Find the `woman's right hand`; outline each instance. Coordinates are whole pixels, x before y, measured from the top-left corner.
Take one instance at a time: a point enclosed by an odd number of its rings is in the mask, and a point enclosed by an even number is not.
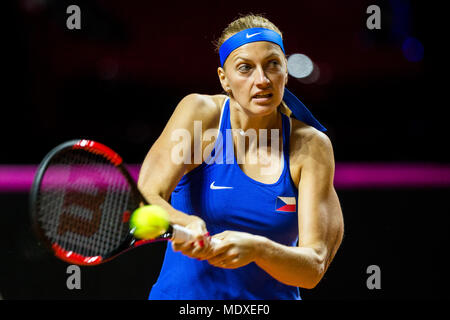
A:
[[[210,237],[208,231],[207,231],[205,222],[199,217],[194,215],[190,215],[186,218],[188,219],[187,223],[184,227],[191,231],[193,236],[189,241],[172,240],[172,249],[175,251],[179,251],[185,255],[200,260],[205,260],[210,256],[211,252]]]

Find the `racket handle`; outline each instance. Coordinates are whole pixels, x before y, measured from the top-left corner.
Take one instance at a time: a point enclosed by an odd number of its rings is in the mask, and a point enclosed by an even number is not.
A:
[[[174,240],[183,241],[187,241],[192,240],[193,236],[192,232],[188,229],[182,226],[175,224],[172,225],[173,230],[172,239]],[[221,241],[215,238],[211,238],[211,244],[214,245],[218,244]]]
[[[193,236],[191,231],[188,229],[182,226],[175,224],[172,225],[173,231],[172,236],[172,240],[175,240],[184,242],[189,241],[192,237]]]

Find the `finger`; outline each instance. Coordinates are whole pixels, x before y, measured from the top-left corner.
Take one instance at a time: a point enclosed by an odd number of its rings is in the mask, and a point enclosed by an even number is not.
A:
[[[193,244],[194,243],[185,241],[181,242],[178,242],[172,241],[172,249],[175,251],[179,251],[183,252],[183,253],[193,249]]]
[[[201,220],[202,221],[198,221],[189,225],[190,229],[194,232],[196,238],[198,237],[202,237],[209,232],[207,231],[206,227],[206,224]]]
[[[207,232],[201,235],[197,235],[188,241],[178,242],[172,242],[172,246],[174,251],[181,251],[184,255],[201,260],[207,259],[207,258],[215,255],[214,250],[215,247],[211,244],[212,237]]]
[[[202,259],[208,260],[208,259],[213,257],[216,255],[217,255],[215,246],[209,241],[206,241],[206,245],[205,246],[201,252],[202,256]]]
[[[203,248],[208,244],[209,240],[209,233],[206,231],[205,233],[202,229],[201,232],[194,234],[190,241],[191,243],[195,244],[196,247]]]
[[[224,231],[220,233],[214,235],[213,238],[215,238],[219,240],[224,240],[227,236],[229,233],[228,229],[227,231]]]
[[[187,256],[198,259],[204,259],[204,258],[208,252],[209,253],[211,250],[207,243],[209,242],[205,239],[205,241],[202,237],[202,242],[198,241],[192,242],[193,241],[177,242],[172,242],[172,247],[174,251],[178,251]]]
[[[233,243],[229,242],[226,241],[226,240],[222,240],[218,242],[213,243],[215,244],[213,246],[211,243],[212,255],[216,256],[221,254],[230,249],[233,245]],[[214,239],[220,239],[219,237],[213,236]]]
[[[214,252],[214,248],[210,241],[211,237],[207,234],[199,241],[193,243],[194,248],[192,252],[193,256],[194,256],[201,259],[206,259],[214,255],[213,250]]]
[[[199,246],[201,245],[197,242],[193,243],[192,244],[192,249],[191,253],[192,257],[197,258],[201,258],[205,255],[206,249],[205,251],[205,246]]]
[[[228,252],[224,252],[209,259],[208,258],[208,262],[213,265],[219,266],[222,264],[232,262],[230,261],[237,257],[237,254],[235,254]]]
[[[202,237],[198,242],[201,248],[206,246],[206,247],[210,246],[211,237],[209,232],[207,231],[205,231],[202,236]]]
[[[212,265],[219,268],[231,269],[236,268],[235,266],[231,264],[232,263],[227,260],[222,260],[224,261],[217,262],[213,264],[209,263]]]
[[[239,255],[235,255],[237,256],[233,258],[226,258],[223,260],[215,263],[214,266],[221,268],[228,269],[235,269],[245,265],[241,260],[239,257]]]

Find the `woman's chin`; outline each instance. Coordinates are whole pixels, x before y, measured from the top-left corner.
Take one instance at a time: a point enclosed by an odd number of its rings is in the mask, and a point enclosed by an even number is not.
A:
[[[252,101],[252,103],[250,105],[250,109],[253,114],[262,116],[265,115],[272,113],[278,106],[280,104],[274,104],[273,101],[269,101],[268,103],[261,103],[259,100],[258,102]]]

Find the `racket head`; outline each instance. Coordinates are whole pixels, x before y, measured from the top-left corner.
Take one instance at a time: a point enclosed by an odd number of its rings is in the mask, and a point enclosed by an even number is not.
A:
[[[142,203],[147,204],[129,173],[123,164],[122,159],[118,154],[108,147],[92,140],[79,139],[65,142],[57,146],[47,154],[39,166],[32,184],[30,196],[30,211],[33,228],[40,241],[60,259],[72,264],[83,265],[96,265],[107,261],[134,246],[143,244],[142,240],[139,244],[129,231],[129,218],[132,212]]]

